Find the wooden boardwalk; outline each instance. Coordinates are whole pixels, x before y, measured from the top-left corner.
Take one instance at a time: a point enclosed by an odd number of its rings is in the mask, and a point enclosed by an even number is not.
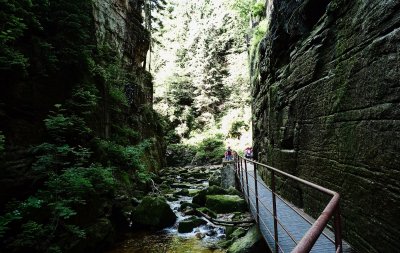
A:
[[[272,203],[272,193],[269,187],[262,181],[260,176],[258,175],[257,179],[257,184],[259,200],[259,224],[260,230],[272,252],[290,252],[294,249],[296,245],[311,227],[310,223],[315,222],[312,218],[308,216],[301,210],[291,205],[291,207],[280,199],[276,198],[277,217],[282,225],[278,223],[277,228],[279,245],[277,251],[275,250],[274,231],[274,221],[272,213],[273,206]],[[246,174],[243,170],[243,176],[239,173],[240,182],[242,186],[243,192],[249,205],[249,208],[255,220],[257,215],[256,208],[255,184],[254,175],[254,167],[252,163],[247,163],[247,178],[249,189],[247,192],[246,179]],[[321,253],[325,253],[335,252],[334,234],[330,230],[326,229],[324,231],[325,235],[321,235],[310,252]],[[343,241],[343,252],[351,252],[351,248]],[[298,213],[307,218],[308,222],[298,214]],[[288,235],[287,231],[291,234],[292,238]]]

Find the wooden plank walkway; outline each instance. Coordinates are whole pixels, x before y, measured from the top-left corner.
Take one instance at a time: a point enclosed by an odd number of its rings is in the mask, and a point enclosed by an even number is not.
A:
[[[260,230],[269,246],[272,252],[290,252],[295,248],[296,244],[293,239],[299,242],[311,226],[308,222],[291,208],[294,208],[305,217],[312,223],[315,221],[301,210],[293,206],[290,207],[280,199],[276,197],[276,202],[277,216],[282,225],[278,224],[278,238],[279,244],[278,251],[275,251],[274,232],[274,225],[272,211],[273,207],[272,202],[272,193],[270,189],[261,179],[261,178],[257,172],[257,182],[259,201],[259,213],[260,220],[259,224]],[[254,176],[254,167],[252,163],[247,163],[247,175],[243,169],[243,179],[241,173],[239,173],[240,181],[243,187],[243,192],[249,205],[251,213],[255,219],[257,215],[256,208],[255,183]],[[310,252],[321,253],[325,253],[335,252],[334,235],[330,230],[326,229],[324,231],[325,235],[321,235]],[[351,252],[350,246],[343,241],[343,252]],[[246,174],[249,187],[249,191],[247,191],[246,182]],[[284,229],[284,228],[292,235],[293,240],[288,234]]]

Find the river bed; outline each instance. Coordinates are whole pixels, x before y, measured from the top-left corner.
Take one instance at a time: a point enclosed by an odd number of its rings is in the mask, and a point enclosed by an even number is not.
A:
[[[219,248],[217,244],[219,241],[225,238],[225,234],[224,227],[214,225],[210,222],[195,229],[189,233],[178,233],[177,229],[179,222],[185,218],[185,214],[179,210],[180,204],[183,202],[191,202],[192,197],[188,196],[180,196],[176,199],[168,202],[177,217],[177,219],[174,225],[168,228],[158,231],[142,231],[132,232],[125,235],[123,240],[115,245],[112,249],[105,253],[193,253],[223,253],[227,251]],[[200,190],[208,187],[208,180],[204,180],[199,183],[191,185],[190,191]],[[188,183],[178,175],[175,175],[171,175],[174,178],[175,182]],[[210,174],[212,170],[207,173]]]
[[[119,244],[113,249],[106,253],[189,253],[193,252],[204,253],[222,253],[226,250],[216,249],[211,249],[212,246],[202,240],[199,239],[195,236],[180,236],[176,234],[161,232],[156,233],[148,231],[145,231],[128,234],[126,240]]]

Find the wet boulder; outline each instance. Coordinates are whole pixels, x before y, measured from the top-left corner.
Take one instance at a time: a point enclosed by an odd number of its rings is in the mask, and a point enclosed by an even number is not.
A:
[[[223,194],[227,194],[227,190],[217,186],[209,186],[211,187],[207,188],[207,195],[212,195]]]
[[[187,189],[180,189],[182,190],[178,190],[172,195],[177,196],[189,196],[190,194],[189,195],[189,190]]]
[[[194,228],[207,224],[208,223],[204,220],[200,218],[194,216],[187,219],[181,221],[178,226],[178,232],[181,233],[187,233],[192,232]]]
[[[193,198],[192,203],[194,203],[201,206],[205,206],[206,200],[206,196],[209,195],[223,194],[227,194],[227,191],[224,189],[220,187],[216,186],[211,186],[206,189],[199,191]]]
[[[142,202],[137,206],[133,213],[132,219],[134,223],[139,225],[146,226],[154,228],[164,228],[173,225],[175,222],[177,217],[176,216],[166,201],[163,197],[152,197],[148,196],[143,198]]]
[[[217,218],[217,214],[213,211],[205,207],[200,207],[195,209],[197,210],[197,211],[205,214],[212,218],[215,218],[213,219]]]
[[[193,196],[192,197],[198,194],[200,191],[199,189],[189,189],[189,196]]]
[[[223,240],[218,243],[219,247],[226,249],[227,249],[237,240],[242,237],[246,235],[247,231],[247,230],[241,227],[238,228],[234,226],[226,226],[225,228],[226,240]]]
[[[268,252],[263,238],[257,226],[255,225],[247,231],[247,233],[242,237],[236,240],[234,240],[233,244],[229,247],[227,253],[249,253]]]
[[[229,239],[233,239],[235,240],[244,236],[245,236],[247,231],[243,228],[240,227],[236,229],[230,234],[228,236]]]
[[[172,194],[166,194],[164,195],[167,200],[170,201],[174,201],[178,200],[178,197],[177,197]]]
[[[230,186],[227,191],[229,195],[241,195],[241,193],[234,187]]]
[[[198,205],[191,203],[183,201],[182,203],[181,201],[181,205],[179,210],[183,210],[187,208],[188,207],[195,208],[199,207]]]
[[[246,203],[244,199],[236,195],[207,195],[206,197],[206,201],[205,206],[210,209],[218,213],[244,212],[247,208]]]
[[[199,192],[193,197],[192,202],[192,203],[196,204],[200,206],[204,206],[205,205],[207,192],[206,190],[202,190]]]
[[[211,186],[215,185],[216,186],[221,186],[221,172],[218,170],[216,171],[209,177],[208,182],[209,180],[209,185]]]

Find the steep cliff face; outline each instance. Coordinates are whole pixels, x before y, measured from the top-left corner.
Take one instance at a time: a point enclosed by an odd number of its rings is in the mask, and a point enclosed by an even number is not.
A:
[[[143,20],[142,13],[142,8],[143,0],[130,1],[126,0],[108,1],[95,0],[93,3],[93,13],[95,20],[95,26],[97,42],[101,44],[108,42],[124,60],[126,64],[137,67],[142,66],[149,48],[150,43],[149,32],[145,30],[142,24]]]
[[[24,14],[8,12],[8,14],[26,18],[22,32],[9,47],[17,52],[27,61],[25,70],[18,69],[12,63],[12,59],[5,61],[9,66],[2,66],[0,79],[3,84],[0,88],[0,131],[5,135],[6,151],[5,161],[1,165],[3,173],[0,181],[5,186],[0,193],[2,197],[0,203],[4,203],[12,197],[25,196],[37,186],[31,183],[39,180],[30,169],[33,159],[29,151],[32,146],[41,143],[46,137],[44,121],[56,104],[65,104],[82,84],[93,83],[98,102],[90,117],[86,117],[87,124],[94,130],[94,136],[108,139],[114,137],[123,124],[139,133],[139,139],[154,138],[150,149],[152,162],[148,164],[151,170],[156,169],[163,163],[162,150],[161,130],[151,109],[153,88],[151,75],[142,67],[149,47],[150,40],[148,31],[142,26],[142,0],[109,1],[90,1],[72,6],[67,3],[55,2],[51,5],[26,6],[22,5],[13,8],[19,10],[25,10]],[[115,101],[115,94],[126,98],[127,102]],[[37,25],[28,23],[31,18],[41,26],[41,32],[37,31]],[[25,17],[26,12],[33,16],[29,19]],[[109,84],[114,80],[117,85]],[[94,69],[101,65],[101,70]],[[92,66],[85,65],[89,61]],[[70,18],[70,23],[66,22]]]
[[[400,56],[400,1],[353,1],[335,0],[313,1],[269,0],[267,4],[268,8],[269,30],[259,47],[252,72],[256,77],[253,86],[254,147],[259,160],[339,192],[342,197],[342,208],[345,238],[360,252],[394,252],[399,248],[400,206],[399,164],[400,160]],[[323,198],[302,186],[290,186],[281,180],[282,194],[315,215],[323,203]]]
[[[153,113],[149,111],[153,104],[153,84],[151,74],[144,69],[146,57],[150,44],[150,36],[149,31],[144,28],[142,14],[143,0],[127,0],[109,1],[93,0],[93,12],[97,45],[110,47],[117,57],[122,62],[121,66],[131,75],[124,85],[124,92],[128,99],[129,106],[125,113],[132,116],[128,123],[131,127],[139,132],[143,139],[150,138],[155,138],[151,150],[151,157],[155,158],[159,165],[164,164],[163,155],[163,151],[162,130]],[[110,112],[105,114],[106,128],[111,125],[113,120]],[[109,137],[113,127],[109,127],[106,131],[105,135]],[[152,170],[158,169],[159,166],[150,166]],[[104,106],[107,107],[107,99],[103,99]]]
[[[157,114],[152,109],[152,77],[143,67],[150,41],[149,34],[142,26],[142,0],[108,1],[54,0],[50,4],[44,0],[33,4],[28,1],[12,1],[0,3],[0,22],[6,17],[4,25],[7,36],[0,39],[0,177],[0,252],[44,252],[49,249],[70,252],[98,251],[113,240],[115,228],[128,229],[128,218],[132,205],[129,199],[137,189],[146,190],[149,171],[158,170],[163,162],[162,155],[163,150],[162,131]],[[29,233],[34,239],[26,238]],[[5,142],[3,151],[3,134]]]

